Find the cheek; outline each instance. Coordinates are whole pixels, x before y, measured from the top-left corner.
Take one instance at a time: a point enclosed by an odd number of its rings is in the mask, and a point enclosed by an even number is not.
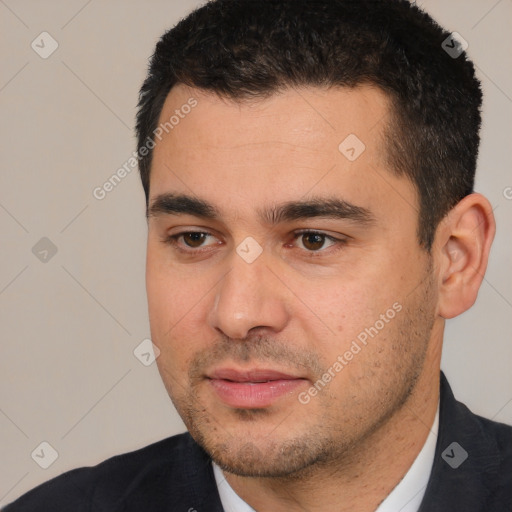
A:
[[[198,301],[189,282],[167,263],[166,265],[165,259],[155,251],[148,248],[146,272],[146,287],[149,317],[153,341],[163,350],[169,344],[169,340],[180,337],[180,331],[189,324],[187,320],[194,314],[194,306]]]
[[[187,269],[177,268],[172,263],[165,250],[161,248],[154,243],[150,242],[147,249],[146,272],[146,288],[150,317],[160,326],[163,322],[167,323],[169,328],[177,322],[191,306],[196,297],[198,291],[194,284],[198,279],[187,275]]]
[[[159,272],[155,266],[147,272],[146,278],[151,339],[160,351],[159,356],[156,361],[162,379],[171,397],[178,396],[186,386],[189,361],[197,350],[194,337],[191,333],[193,329],[191,322],[195,311],[193,307],[194,301],[193,295],[187,292],[186,283],[176,277],[175,273]]]
[[[156,249],[148,248],[146,274],[146,286],[149,316],[152,340],[160,348],[159,364],[173,372],[182,373],[188,371],[188,365],[194,356],[206,346],[210,345],[215,335],[208,327],[208,313],[213,305],[215,290],[214,284],[219,279],[206,271],[202,272],[192,265],[188,267],[182,265],[178,268],[170,263],[168,258]]]
[[[323,286],[303,286],[301,294],[305,303],[309,306],[311,313],[329,329],[331,335],[341,335],[340,340],[344,340],[344,335],[349,334],[372,318],[375,311],[378,311],[380,302],[386,302],[375,291],[373,280],[366,282],[361,275],[358,279],[348,280],[341,278],[337,280],[330,280]]]
[[[350,367],[354,366],[353,361],[357,360],[361,362],[373,357],[380,359],[385,356],[384,352],[389,348],[387,343],[374,343],[374,340],[383,341],[394,333],[398,314],[396,308],[400,309],[399,303],[393,308],[394,303],[400,302],[400,282],[388,276],[383,279],[383,273],[379,271],[360,274],[349,279],[329,280],[321,286],[303,285],[301,295],[308,307],[307,317],[303,317],[301,327],[310,343],[309,348],[319,354],[327,367],[334,363],[338,356],[343,356],[348,350],[353,352],[346,355],[351,359]],[[370,342],[373,346],[370,350]]]

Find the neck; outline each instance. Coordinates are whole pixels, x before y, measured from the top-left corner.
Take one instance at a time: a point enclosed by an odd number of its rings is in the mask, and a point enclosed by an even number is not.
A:
[[[326,467],[310,467],[301,474],[287,479],[280,479],[241,477],[224,471],[225,478],[237,494],[253,508],[261,512],[290,512],[307,510],[312,512],[330,510],[340,512],[356,510],[363,512],[373,512],[390,493],[405,475],[424,445],[435,418],[439,396],[439,354],[429,354],[436,357],[427,357],[424,369],[417,382],[413,391],[404,404],[387,421],[350,451],[339,464]]]

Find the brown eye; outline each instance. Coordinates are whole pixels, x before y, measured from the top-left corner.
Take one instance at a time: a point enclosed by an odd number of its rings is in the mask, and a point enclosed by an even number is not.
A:
[[[182,235],[184,243],[188,246],[194,248],[200,247],[203,243],[206,238],[206,233],[196,232],[190,232]]]
[[[316,251],[322,248],[325,242],[326,236],[318,233],[306,233],[302,235],[302,242],[305,248],[311,251]]]

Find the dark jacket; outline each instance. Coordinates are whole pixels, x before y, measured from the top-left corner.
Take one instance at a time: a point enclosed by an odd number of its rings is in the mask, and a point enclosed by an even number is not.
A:
[[[114,457],[92,468],[81,468],[66,473],[32,490],[5,508],[6,512],[223,512],[214,477],[210,458],[193,440],[189,434],[185,433],[161,441],[139,450]],[[512,512],[512,427],[485,419],[471,413],[466,406],[456,401],[445,378],[442,374],[439,431],[432,473],[419,512],[463,511],[468,512]]]

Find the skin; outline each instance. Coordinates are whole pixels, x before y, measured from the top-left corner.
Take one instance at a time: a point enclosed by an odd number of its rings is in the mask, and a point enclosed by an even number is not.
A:
[[[192,435],[222,468],[229,483],[242,498],[258,511],[374,510],[407,472],[424,444],[438,405],[440,361],[445,319],[460,314],[472,305],[483,277],[494,232],[494,221],[489,201],[477,193],[464,198],[440,223],[430,255],[420,246],[416,237],[419,199],[413,183],[389,170],[383,137],[390,106],[385,94],[374,87],[286,90],[260,101],[236,102],[180,85],[171,90],[159,119],[165,121],[193,96],[198,105],[158,142],[154,150],[150,184],[150,206],[161,193],[185,194],[208,201],[219,210],[218,218],[156,213],[148,217],[147,286],[152,341],[161,350],[157,362],[166,389]],[[297,387],[264,408],[232,408],[219,398],[207,377],[220,366],[244,370],[266,367],[302,378]],[[270,224],[259,217],[259,211],[289,201],[313,199],[340,198],[369,211],[372,221],[365,223],[350,219],[315,217]],[[396,303],[402,308],[306,405],[298,399],[344,354],[362,331],[374,325]],[[365,143],[366,150],[351,163],[337,147],[351,132]],[[249,235],[262,247],[262,253],[249,265],[235,250]],[[198,245],[189,237],[176,237],[173,244],[162,241],[168,236],[192,231],[209,233]],[[345,242],[332,241],[293,235],[299,230],[319,231]]]

